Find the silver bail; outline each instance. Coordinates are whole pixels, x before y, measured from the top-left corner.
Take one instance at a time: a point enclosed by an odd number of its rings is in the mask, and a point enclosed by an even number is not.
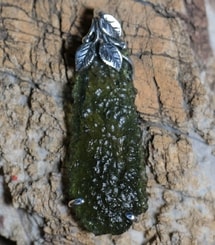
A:
[[[82,40],[82,45],[78,49],[75,56],[75,61],[76,71],[84,69],[91,65],[95,57],[99,57],[105,64],[113,68],[118,71],[120,71],[124,57],[128,62],[128,58],[121,54],[121,50],[126,48],[125,42],[120,39],[122,32],[121,26],[117,19],[112,16],[112,15],[99,12],[97,16],[93,20],[90,29],[88,33]]]

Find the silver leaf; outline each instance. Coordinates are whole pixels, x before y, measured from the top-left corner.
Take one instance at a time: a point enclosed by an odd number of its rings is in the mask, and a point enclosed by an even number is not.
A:
[[[112,67],[118,71],[121,69],[122,61],[122,56],[120,52],[117,47],[116,47],[112,44],[108,43],[104,43],[100,45],[99,50],[99,54],[103,62]]]
[[[121,35],[121,27],[119,23],[114,17],[110,15],[105,14],[101,16],[103,17],[99,19],[99,24],[100,28],[103,32],[104,33],[109,36],[115,38],[119,38]],[[106,19],[104,18],[105,16],[106,18]],[[108,15],[108,19],[107,17]]]
[[[78,49],[75,56],[75,63],[76,69],[77,71],[87,67],[91,64],[96,54],[95,51],[95,44],[91,42],[89,42],[81,45]]]
[[[102,16],[114,29],[118,34],[120,36],[122,35],[122,31],[121,26],[117,19],[115,19],[112,15],[106,14],[102,14]]]

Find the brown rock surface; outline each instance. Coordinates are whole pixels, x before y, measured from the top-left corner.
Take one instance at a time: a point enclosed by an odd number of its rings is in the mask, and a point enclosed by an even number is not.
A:
[[[1,17],[0,28],[0,128],[1,132],[0,143],[0,178],[0,235],[15,241],[19,244],[87,244],[121,245],[128,244],[215,244],[215,221],[214,217],[215,183],[210,173],[214,173],[215,151],[214,114],[215,106],[214,93],[215,75],[214,71],[215,63],[208,38],[206,13],[203,0],[194,1],[160,0],[147,1],[93,0],[26,1],[3,0],[0,4]],[[64,141],[67,134],[65,123],[64,104],[66,103],[65,92],[70,93],[68,84],[73,74],[74,53],[81,38],[88,30],[92,17],[92,10],[100,10],[111,14],[121,21],[127,43],[130,50],[135,70],[134,84],[137,89],[136,104],[143,120],[143,132],[148,141],[149,157],[147,167],[149,202],[149,210],[139,217],[139,221],[127,232],[119,236],[104,235],[96,236],[80,229],[63,201],[62,180],[61,172],[65,154],[65,146]]]

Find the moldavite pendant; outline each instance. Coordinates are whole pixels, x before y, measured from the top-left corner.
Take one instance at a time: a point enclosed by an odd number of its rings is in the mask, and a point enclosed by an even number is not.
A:
[[[126,45],[120,38],[122,31],[119,23],[113,16],[106,14],[100,13],[93,20],[89,33],[83,39],[83,43],[77,51],[76,56],[76,69],[75,84],[73,90],[73,99],[71,125],[71,136],[69,148],[70,152],[68,157],[67,166],[67,173],[69,184],[68,194],[70,200],[69,205],[74,210],[76,217],[85,228],[97,235],[106,233],[119,234],[127,230],[135,219],[137,215],[145,211],[147,207],[145,164],[146,153],[143,151],[141,130],[138,124],[138,115],[134,104],[135,92],[132,82],[132,77],[133,71],[129,59],[124,56],[121,50],[125,49]]]

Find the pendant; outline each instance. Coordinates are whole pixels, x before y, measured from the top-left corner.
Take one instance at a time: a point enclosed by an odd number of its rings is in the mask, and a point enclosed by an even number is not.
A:
[[[100,13],[93,20],[89,32],[83,39],[83,43],[76,52],[76,72],[74,86],[72,93],[73,100],[70,123],[71,135],[69,146],[69,150],[66,163],[66,180],[68,183],[68,190],[69,206],[75,214],[76,218],[85,229],[97,235],[109,233],[113,234],[120,234],[127,230],[136,219],[136,216],[147,210],[147,199],[146,188],[147,180],[145,170],[145,163],[147,154],[142,144],[142,133],[139,124],[138,114],[134,105],[135,95],[135,91],[132,81],[133,69],[130,59],[126,57],[127,52],[125,43],[121,39],[122,32],[120,23],[112,16],[108,14]]]

